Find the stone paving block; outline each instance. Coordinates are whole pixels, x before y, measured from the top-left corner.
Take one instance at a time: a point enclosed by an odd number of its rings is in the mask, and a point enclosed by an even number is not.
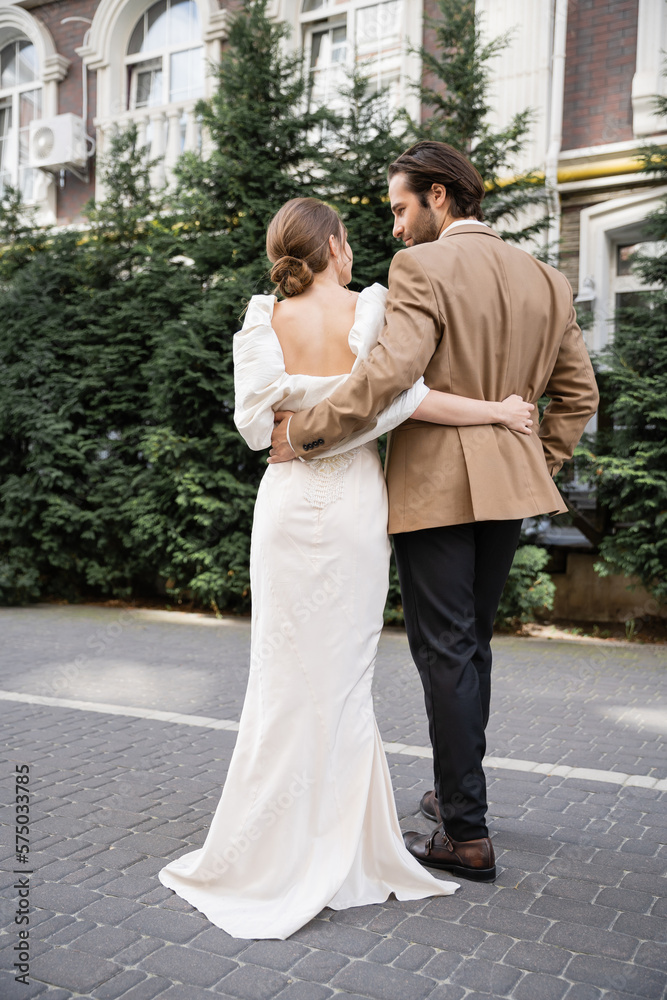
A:
[[[162,859],[168,858],[175,852],[182,850],[181,840],[151,832],[148,833],[133,833],[120,839],[115,846],[119,849],[124,849]]]
[[[119,927],[101,926],[96,927],[77,937],[76,942],[76,949],[85,952],[90,952],[112,960],[120,952],[138,940],[139,934],[133,931]]]
[[[342,923],[358,927],[365,927],[368,923],[376,914],[376,905],[365,905],[367,906],[352,907],[341,910],[332,910],[326,907],[324,911],[331,923]]]
[[[613,926],[614,931],[630,934],[643,940],[662,942],[667,942],[667,919],[655,916],[646,916],[636,913],[622,913],[618,917]]]
[[[325,1000],[334,995],[331,989],[313,983],[299,982],[293,982],[277,995],[276,1000]]]
[[[590,984],[599,987],[603,990],[613,990],[620,993],[628,993],[632,996],[647,998],[647,1000],[663,1000],[665,983],[664,974],[642,967],[637,967],[610,959],[587,955],[575,955],[565,973],[567,979]]]
[[[121,967],[108,960],[78,951],[72,948],[58,947],[41,956],[36,957],[31,963],[30,975],[33,979],[77,993],[89,993],[96,987],[121,971]]]
[[[489,906],[495,906],[520,912],[525,912],[534,901],[535,895],[515,888],[516,882],[513,878],[513,884],[511,888],[507,886],[499,886],[500,891],[495,894],[489,902]],[[495,884],[498,885],[498,879]]]
[[[151,976],[144,979],[135,986],[130,987],[127,991],[119,995],[118,1000],[149,1000],[153,1000],[158,997],[162,998],[171,987],[171,982],[167,979],[157,976]],[[109,984],[113,983],[113,979]]]
[[[627,888],[650,892],[667,900],[667,878],[657,878],[654,876],[630,871],[624,874],[623,878],[619,884],[619,888],[623,889]]]
[[[207,923],[207,929],[190,942],[190,946],[200,950],[228,957],[234,957],[242,953],[249,945],[249,940],[233,938],[221,929]]]
[[[407,971],[419,971],[436,953],[434,949],[426,946],[413,944],[402,951],[394,961],[394,965]]]
[[[78,916],[100,923],[116,925],[142,909],[142,905],[133,901],[108,896],[104,896],[83,907]]]
[[[148,877],[138,876],[132,878],[122,875],[105,886],[105,894],[115,897],[137,900],[155,890],[156,886],[156,880]]]
[[[31,890],[31,902],[33,906],[44,907],[62,913],[76,914],[86,906],[103,898],[99,892],[76,886],[70,886],[59,883],[36,883]]]
[[[456,986],[450,983],[438,984],[428,998],[428,1000],[462,1000],[464,997],[468,1000],[474,1000],[473,996],[462,987]],[[489,1000],[488,993],[483,1000]]]
[[[566,995],[565,1000],[599,1000],[602,996],[602,991],[593,986],[586,984],[573,984]]]
[[[207,954],[194,949],[169,944],[154,952],[139,963],[139,968],[147,972],[162,976],[187,985],[210,987],[236,968],[236,963],[226,958]]]
[[[422,975],[433,979],[439,982],[449,982],[452,975],[457,968],[465,961],[474,961],[477,959],[466,959],[462,956],[452,951],[442,951],[435,954],[420,971]]]
[[[295,965],[291,971],[292,975],[300,979],[327,984],[351,960],[346,956],[335,952],[315,950],[309,954]]]
[[[508,951],[515,943],[514,939],[506,935],[495,933],[488,935],[484,941],[478,947],[474,954],[476,958],[483,958],[493,962],[497,962],[502,960]]]
[[[561,897],[574,899],[589,903],[594,899],[599,902],[597,897],[601,889],[594,883],[580,879],[573,879],[562,877],[556,877],[549,880],[542,891],[544,895]],[[607,891],[614,892],[619,890],[609,890]]]
[[[395,938],[387,938],[374,947],[366,956],[366,960],[377,963],[389,965],[406,949],[406,942]]]
[[[602,886],[618,886],[625,873],[623,866],[619,863],[618,868],[605,867],[586,862],[569,859],[565,857],[560,857],[552,860],[545,866],[544,871],[547,875],[563,876],[567,878],[584,879]]]
[[[379,911],[375,917],[371,920],[367,926],[368,930],[382,935],[390,933],[406,918],[406,914],[396,910],[391,910],[378,907]]]
[[[610,927],[616,916],[615,911],[610,908],[589,903],[584,903],[577,900],[560,896],[550,896],[544,895],[535,900],[530,909],[530,914],[535,914],[555,920],[600,927]]]
[[[514,1000],[562,1000],[570,985],[567,981],[547,974],[528,972],[514,989],[512,996]]]
[[[75,919],[73,922],[50,934],[45,940],[51,946],[63,946],[71,943],[75,941],[84,934],[95,928],[95,924],[85,919]]]
[[[471,900],[466,899],[463,893],[467,885],[462,884],[462,887],[453,896],[437,896],[427,901],[421,912],[423,916],[431,916],[452,922],[458,921],[463,914],[469,910],[472,904]]]
[[[572,951],[593,955],[603,955],[619,959],[629,959],[637,948],[638,942],[636,938],[605,929],[560,922],[553,925],[546,933],[544,939],[547,942]]]
[[[237,969],[223,979],[219,984],[220,989],[233,997],[237,997],[241,1000],[270,1000],[288,985],[290,980],[283,973],[248,965]]]
[[[337,951],[355,957],[360,957],[368,953],[381,939],[379,935],[365,930],[351,927],[338,923],[315,919],[291,936],[291,940],[296,941],[308,947]]]
[[[505,997],[509,995],[523,974],[515,969],[507,966],[482,960],[468,959],[462,963],[452,976],[452,981],[469,989],[485,993],[491,993],[493,997]]]
[[[332,981],[331,985],[346,992],[353,990],[376,1000],[424,1000],[432,991],[436,984],[433,979],[405,972],[401,970],[362,961],[353,961],[338,973]]]
[[[134,969],[129,969],[119,973],[92,991],[91,996],[93,1000],[118,1000],[125,997],[128,991],[142,983],[148,978],[146,974]],[[150,1000],[147,996],[146,1000]]]
[[[145,935],[150,935],[174,943],[185,943],[190,941],[208,927],[208,922],[203,916],[192,913],[181,913],[159,907],[155,908],[144,906],[144,908],[127,919],[121,926],[125,929],[129,929]]]
[[[0,969],[0,996],[5,1000],[21,1000],[21,998],[26,998],[26,1000],[33,1000],[39,996],[45,996],[48,987],[44,984],[30,980],[27,985],[15,981],[14,975],[8,971]]]
[[[410,942],[429,946],[439,949],[451,950],[463,954],[471,954],[485,938],[485,934],[473,927],[468,927],[458,924],[448,924],[443,921],[413,915],[403,921],[393,934]]]
[[[307,948],[295,942],[290,941],[263,940],[252,943],[244,952],[242,962],[265,967],[279,971],[286,971],[299,960],[309,953]]]
[[[164,946],[165,942],[161,939],[147,936],[142,936],[140,939],[123,949],[117,954],[116,959],[119,963],[128,966],[134,966],[141,961]]]
[[[642,943],[639,948],[634,958],[635,965],[644,965],[661,971],[667,975],[667,950],[663,944],[651,941]]]
[[[515,938],[525,938],[529,940],[538,940],[550,924],[541,916],[530,913],[521,913],[499,907],[486,907],[478,906],[473,908],[461,918],[461,924],[467,924],[488,931],[503,933]]]
[[[217,990],[213,992],[209,990],[202,989],[188,985],[172,984],[159,994],[160,1000],[211,1000],[211,996],[227,996],[220,994]]]
[[[515,943],[506,955],[504,960],[506,964],[528,971],[546,973],[557,975],[563,972],[571,957],[570,953],[562,948],[540,943],[519,941]]]

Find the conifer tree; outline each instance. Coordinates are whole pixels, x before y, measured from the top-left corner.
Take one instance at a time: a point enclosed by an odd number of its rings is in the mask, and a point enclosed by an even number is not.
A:
[[[599,545],[600,562],[595,567],[603,575],[614,573],[637,577],[658,601],[667,599],[667,200],[663,199],[662,207],[646,220],[644,240],[654,242],[655,253],[636,254],[634,267],[637,273],[651,289],[639,293],[632,304],[619,310],[613,339],[602,354],[598,379],[601,391],[601,409],[611,421],[611,430],[602,429],[598,434],[594,452],[589,452],[589,468],[592,480],[597,483],[598,501],[606,520],[606,529]],[[645,170],[667,179],[667,155],[662,148],[646,148]],[[657,103],[661,114],[667,113],[667,100],[661,98]]]

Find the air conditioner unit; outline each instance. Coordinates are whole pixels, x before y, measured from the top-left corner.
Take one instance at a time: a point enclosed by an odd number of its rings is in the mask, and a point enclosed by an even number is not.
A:
[[[29,166],[54,172],[63,169],[83,169],[87,161],[86,137],[83,120],[74,114],[66,113],[51,118],[31,121],[29,128]]]

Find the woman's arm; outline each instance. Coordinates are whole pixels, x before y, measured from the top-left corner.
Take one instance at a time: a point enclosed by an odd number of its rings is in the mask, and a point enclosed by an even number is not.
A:
[[[513,430],[526,434],[531,434],[533,422],[531,416],[535,404],[524,402],[521,396],[512,394],[501,402],[479,400],[433,390],[431,390],[413,413],[411,418],[429,422],[458,426],[465,426],[485,424],[502,424]]]

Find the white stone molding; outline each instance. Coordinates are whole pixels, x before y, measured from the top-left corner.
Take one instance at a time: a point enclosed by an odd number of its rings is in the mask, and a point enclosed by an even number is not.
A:
[[[43,87],[43,117],[50,117],[58,114],[58,94],[57,85],[67,74],[70,64],[69,60],[57,52],[53,39],[47,27],[29,12],[6,0],[0,0],[0,48],[19,36],[26,37],[35,46],[40,68],[40,77]]]
[[[652,135],[665,129],[665,118],[656,115],[654,105],[655,96],[667,96],[667,80],[664,75],[665,65],[665,51],[667,47],[667,4],[662,0],[638,0],[638,19],[636,69],[632,84],[633,129],[635,136]]]
[[[140,135],[145,136],[151,123],[150,157],[166,156],[166,163],[156,168],[156,183],[165,178],[177,156],[176,130],[182,114],[187,116],[186,149],[195,148],[199,137],[194,115],[195,100],[178,103],[178,107],[170,105],[133,111],[127,109],[125,56],[131,34],[139,18],[154,0],[102,0],[96,10],[86,43],[76,50],[88,68],[97,72],[97,105],[95,121],[98,154],[104,155],[110,137],[118,126],[137,121]],[[219,8],[217,0],[196,0],[200,21],[206,66],[219,62],[221,43],[227,35],[228,12]],[[211,73],[205,73],[204,98],[212,97],[215,87],[215,81]],[[164,139],[163,132],[170,127],[175,131]],[[97,196],[104,197],[98,177]]]
[[[593,303],[594,324],[586,332],[586,340],[590,351],[598,352],[608,343],[615,311],[612,282],[616,246],[620,243],[626,243],[641,239],[643,223],[649,215],[659,208],[667,191],[667,185],[646,190],[640,190],[626,196],[609,200],[582,210],[580,215],[579,276],[578,301]]]
[[[107,123],[126,111],[125,56],[130,36],[138,19],[154,0],[102,0],[96,10],[86,44],[76,50],[90,70],[97,70],[97,121]],[[219,60],[221,40],[226,37],[227,13],[218,7],[217,0],[196,0],[201,23],[205,60],[215,62]],[[213,90],[213,80],[207,74],[205,88],[205,96],[210,96]]]
[[[42,87],[42,118],[50,118],[58,115],[58,85],[66,76],[72,62],[57,52],[54,41],[47,27],[28,11],[7,0],[0,0],[0,50],[6,44],[20,36],[27,38],[35,47],[39,65],[39,77]],[[56,188],[53,177],[45,172],[40,171],[37,178],[34,205],[37,209],[37,223],[48,225],[56,221]]]

